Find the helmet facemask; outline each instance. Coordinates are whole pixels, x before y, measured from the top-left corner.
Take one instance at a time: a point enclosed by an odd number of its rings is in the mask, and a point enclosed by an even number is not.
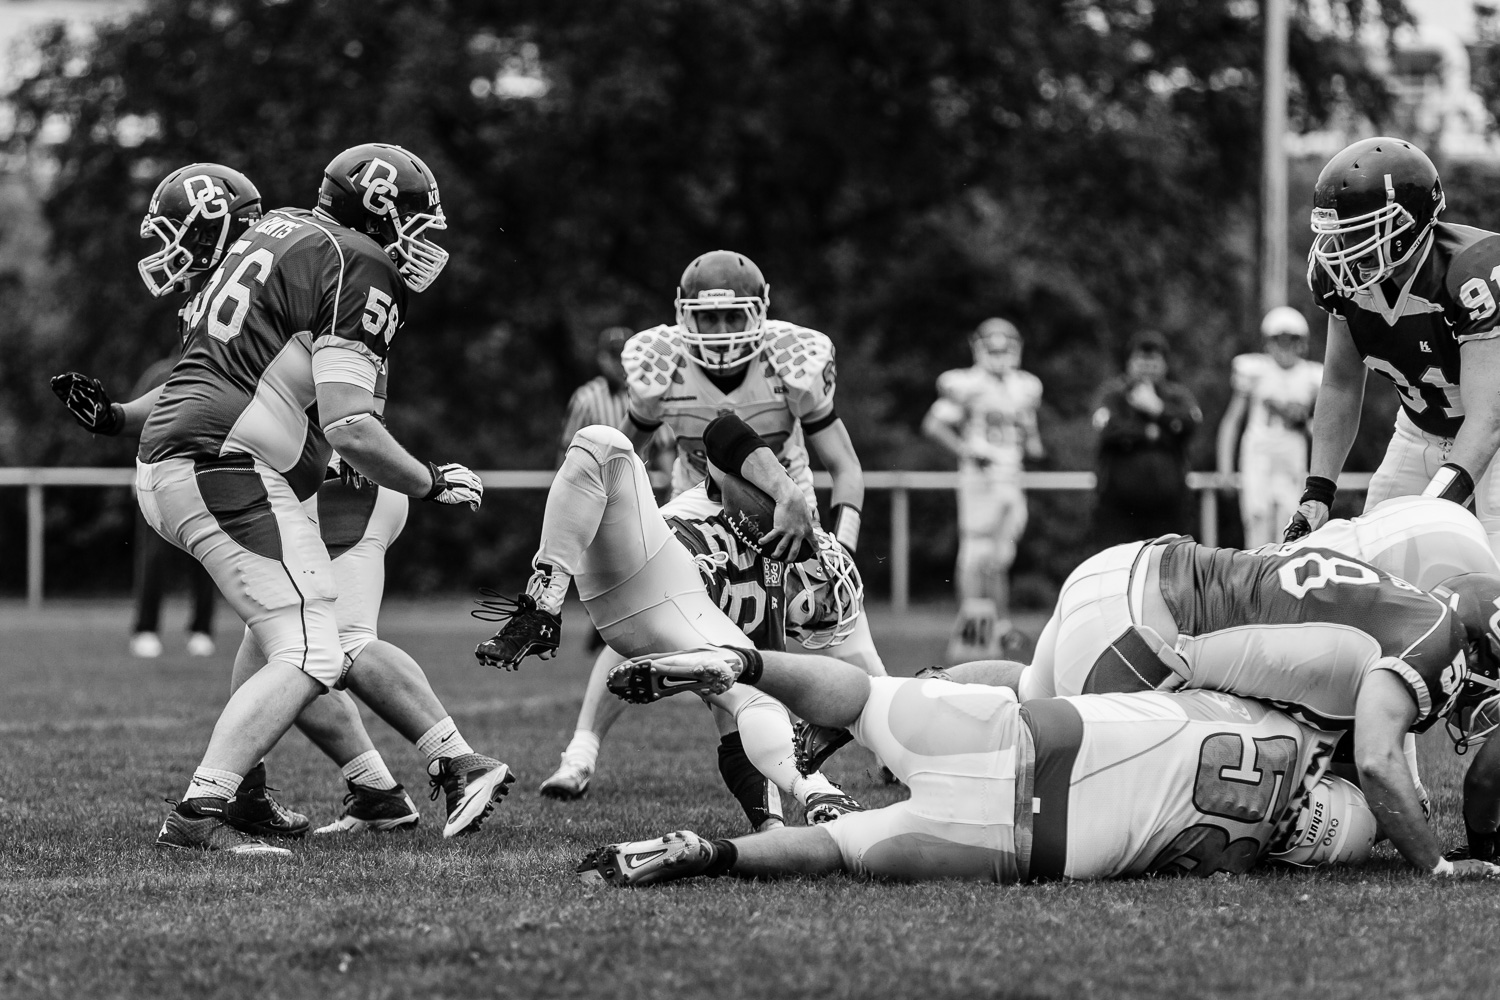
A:
[[[175,289],[192,274],[208,270],[217,265],[228,242],[234,216],[226,210],[215,220],[204,213],[203,204],[196,204],[181,223],[166,215],[146,215],[142,220],[140,231],[141,239],[158,239],[162,245],[158,250],[138,260],[138,271],[143,282],[154,297],[161,297]],[[211,229],[214,235],[201,231],[204,227]]]
[[[427,230],[442,231],[447,229],[446,220],[440,205],[435,205],[432,211],[411,213],[401,220],[396,228],[396,239],[384,248],[392,257],[404,282],[411,291],[418,293],[425,291],[443,270],[450,256],[448,252],[424,235]]]
[[[1424,228],[1417,232],[1415,219],[1410,211],[1396,200],[1395,190],[1387,175],[1386,204],[1370,212],[1344,219],[1332,208],[1313,208],[1310,227],[1316,235],[1309,254],[1327,273],[1341,295],[1351,296],[1389,277],[1393,271],[1410,260],[1422,245],[1443,206],[1440,202]]]
[[[798,585],[796,589],[788,588],[786,611],[787,630],[807,649],[821,649],[840,644],[853,633],[863,609],[863,585],[857,569],[847,551],[827,532],[815,528],[814,535],[818,551],[813,558],[789,566],[788,579]]]
[[[676,304],[677,321],[683,331],[682,338],[689,348],[689,356],[704,369],[715,374],[732,374],[759,355],[764,348],[764,327],[767,311],[767,297],[740,295],[731,289],[704,289],[694,298],[683,297],[680,288]]]

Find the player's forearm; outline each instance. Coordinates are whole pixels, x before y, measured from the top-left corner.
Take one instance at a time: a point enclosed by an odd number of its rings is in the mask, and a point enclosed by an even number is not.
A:
[[[402,447],[378,420],[371,418],[326,428],[327,439],[340,457],[373,482],[412,497],[424,497],[431,491],[433,484],[432,472],[428,466],[414,457]]]
[[[1365,386],[1362,380],[1358,386],[1329,385],[1326,381],[1320,391],[1317,402],[1317,419],[1314,424],[1309,474],[1337,482],[1358,430]]]
[[[1486,400],[1491,404],[1477,412],[1468,411],[1445,461],[1462,467],[1476,482],[1484,472],[1500,447],[1500,399]]]
[[[741,467],[741,473],[745,479],[761,489],[779,503],[800,497],[805,504],[806,499],[801,490],[791,478],[769,447],[758,447],[746,457]]]
[[[153,406],[161,394],[163,387],[159,386],[148,391],[136,399],[119,405],[124,422],[120,430],[121,434],[134,436],[140,434]]]
[[[1222,419],[1218,429],[1216,445],[1217,468],[1220,473],[1231,473],[1235,467],[1235,453],[1246,408],[1246,400],[1244,395],[1236,392]]]
[[[1437,840],[1423,814],[1418,796],[1400,746],[1361,750],[1356,756],[1356,764],[1361,780],[1361,788],[1382,830],[1405,859],[1420,870],[1428,873],[1441,861],[1441,852]]]

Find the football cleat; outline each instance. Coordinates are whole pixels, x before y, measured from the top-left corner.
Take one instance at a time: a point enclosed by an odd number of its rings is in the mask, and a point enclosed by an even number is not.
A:
[[[382,832],[417,826],[420,821],[420,814],[410,797],[400,785],[390,789],[380,789],[348,782],[348,791],[343,800],[345,808],[342,814],[332,822],[313,831],[315,835],[372,831]]]
[[[628,702],[644,705],[678,693],[721,694],[736,682],[742,669],[742,662],[738,654],[724,649],[706,648],[663,654],[654,654],[623,662],[610,671],[606,685],[613,694]]]
[[[794,747],[797,770],[804,775],[810,775],[819,770],[824,762],[842,747],[852,741],[853,737],[847,729],[821,726],[799,720],[794,726]]]
[[[156,658],[161,656],[163,652],[163,645],[157,633],[153,632],[139,632],[132,635],[129,644],[129,649],[132,656],[138,658]]]
[[[266,766],[261,761],[244,778],[236,794],[226,808],[224,818],[229,825],[251,836],[275,836],[300,837],[307,832],[310,822],[306,815],[286,808],[271,795],[272,790],[266,786]]]
[[[576,800],[585,796],[594,770],[592,765],[572,760],[564,756],[559,768],[539,786],[539,794],[545,797],[561,800]]]
[[[430,780],[432,788],[431,798],[435,800],[440,792],[446,796],[447,819],[443,831],[444,839],[476,832],[497,801],[506,795],[515,778],[509,767],[500,761],[475,753],[452,758],[442,758],[437,761],[438,771]]]
[[[186,648],[188,655],[196,657],[208,657],[214,655],[216,649],[216,645],[211,635],[201,632],[192,632],[187,639]]]
[[[701,873],[713,859],[714,852],[711,844],[692,831],[683,830],[650,840],[603,846],[589,853],[575,869],[584,884],[608,883],[620,886],[640,886],[693,876]]]
[[[830,781],[835,790],[812,793],[806,800],[804,818],[808,826],[820,825],[831,822],[847,814],[865,811],[865,807],[846,793],[837,785]]]
[[[244,855],[290,856],[292,852],[284,848],[272,846],[238,831],[223,820],[227,804],[222,800],[200,798],[179,802],[163,823],[155,843],[158,848],[181,850],[202,850]]]
[[[503,626],[494,636],[476,646],[475,655],[481,663],[507,670],[516,670],[526,656],[535,654],[544,659],[554,656],[560,644],[561,615],[541,609],[530,594],[523,593],[513,601],[487,589],[482,592],[490,599],[478,601],[482,609],[470,613],[484,621],[504,622]]]

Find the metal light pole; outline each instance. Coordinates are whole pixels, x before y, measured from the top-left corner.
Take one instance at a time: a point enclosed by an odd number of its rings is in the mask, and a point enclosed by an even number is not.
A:
[[[1273,307],[1286,304],[1287,246],[1287,166],[1285,149],[1287,86],[1288,0],[1263,0],[1263,14],[1265,25],[1265,46],[1263,76],[1263,154],[1261,204],[1260,302],[1262,314]]]

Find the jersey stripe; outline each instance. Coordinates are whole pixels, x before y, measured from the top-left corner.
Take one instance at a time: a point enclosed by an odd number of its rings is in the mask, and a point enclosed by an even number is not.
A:
[[[1021,705],[1020,713],[1031,732],[1035,748],[1033,836],[1031,857],[1027,877],[1031,880],[1061,879],[1065,874],[1068,852],[1068,818],[1073,770],[1083,737],[1083,722],[1077,708],[1065,699],[1039,699]]]

